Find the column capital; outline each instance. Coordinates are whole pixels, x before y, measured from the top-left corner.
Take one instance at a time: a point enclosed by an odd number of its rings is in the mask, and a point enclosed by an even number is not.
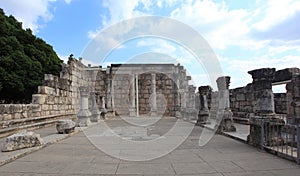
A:
[[[217,77],[216,83],[217,81],[218,90],[228,90],[230,85],[230,77],[228,76],[223,76],[218,78]]]
[[[212,89],[209,85],[207,86],[200,86],[198,89],[200,95],[206,95],[213,90]]]
[[[252,77],[253,79],[253,82],[265,80],[267,81],[271,81],[272,82],[275,77],[276,68],[275,70],[275,68],[263,68],[259,69],[248,71],[248,75],[249,73]]]
[[[88,91],[89,93],[88,89],[89,88],[85,86],[81,86],[79,87],[80,95],[83,96],[88,96]]]

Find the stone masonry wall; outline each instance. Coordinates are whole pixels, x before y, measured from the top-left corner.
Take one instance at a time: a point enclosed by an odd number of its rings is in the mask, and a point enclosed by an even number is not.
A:
[[[274,93],[274,97],[275,111],[276,114],[286,114],[287,112],[287,100],[286,93]]]
[[[254,104],[254,96],[252,91],[251,90],[251,84],[249,84],[245,87],[243,87],[232,89],[230,91],[230,106],[234,117],[247,118],[250,114],[254,113],[254,108],[253,110]]]
[[[73,58],[69,58],[68,64],[63,64],[61,74],[60,72],[60,77],[54,76],[50,74],[45,74],[44,82],[42,86],[38,86],[38,93],[32,95],[32,104],[0,104],[0,120],[2,124],[6,121],[24,119],[28,119],[32,118],[48,116],[64,116],[69,115],[74,116],[76,113],[76,111],[79,107],[79,86],[88,84],[86,79],[85,72],[82,72],[83,68],[87,68],[81,62]]]
[[[0,104],[0,120],[3,121],[15,120],[45,116],[58,115],[56,116],[74,115],[74,108],[72,104],[72,99],[71,84],[70,80],[47,74],[46,73],[43,86],[38,86],[38,93],[32,95],[32,104]]]

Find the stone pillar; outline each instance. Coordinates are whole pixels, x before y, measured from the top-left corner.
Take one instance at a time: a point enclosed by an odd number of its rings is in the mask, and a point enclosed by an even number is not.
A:
[[[291,82],[286,85],[287,95],[287,123],[294,125],[300,125],[300,85],[300,75],[297,75],[292,78]]]
[[[248,73],[252,75],[253,80],[252,85],[252,91],[253,91],[256,102],[254,102],[254,111],[255,115],[274,115],[275,113],[274,100],[274,96],[272,90],[272,82],[275,76],[275,72],[276,72],[275,68],[262,68],[264,69],[260,69],[249,71]]]
[[[276,72],[275,68],[264,68],[260,69],[254,70],[247,72],[252,75],[253,81],[251,85],[252,90],[254,95],[254,112],[255,116],[250,117],[249,121],[250,125],[250,133],[247,140],[251,144],[255,146],[261,146],[261,144],[266,145],[270,145],[281,140],[281,130],[284,123],[283,119],[279,119],[275,117],[274,96],[272,90],[272,83],[275,76],[275,72]],[[261,133],[263,126],[264,128],[264,134]],[[275,137],[277,139],[274,141]],[[261,140],[264,139],[264,141]]]
[[[112,77],[111,82],[111,103],[112,111],[114,112],[115,111],[114,98],[114,91],[115,87],[114,84],[114,80]]]
[[[112,117],[116,116],[115,115],[114,108],[114,83],[111,71],[108,76],[108,80],[107,93],[107,116]]]
[[[101,119],[105,119],[105,115],[107,112],[107,111],[105,107],[105,101],[104,97],[101,96],[100,99],[101,104],[100,113],[100,117]]]
[[[132,74],[130,84],[131,84],[130,93],[130,110],[129,108],[130,114],[129,114],[131,117],[136,116],[136,112],[135,99],[135,78],[134,74]]]
[[[80,88],[79,86],[80,94],[80,109],[78,113],[77,112],[78,125],[82,127],[84,126],[88,126],[90,123],[91,112],[89,111],[88,106],[88,88],[83,86],[81,86]]]
[[[199,93],[200,107],[199,111],[198,118],[196,125],[198,125],[210,123],[209,116],[209,111],[207,98],[208,94],[212,91],[212,88],[209,86],[200,86],[198,89]]]
[[[110,106],[112,105],[111,102],[111,79],[110,75],[108,75],[107,82],[108,86],[107,84],[107,91],[106,89],[107,94],[106,98],[107,96],[107,110],[110,111],[111,111],[112,107]]]
[[[138,74],[136,74],[135,77],[136,77],[135,82],[136,98],[136,115],[138,118],[139,114],[139,100],[138,93],[139,95],[138,86]]]
[[[182,81],[181,93],[181,114],[183,118],[187,118],[186,109],[187,109],[188,101],[187,97],[188,95],[188,81],[185,76]]]
[[[173,73],[174,87],[173,85],[174,89],[173,87],[174,95],[174,105],[173,110],[174,108],[174,113],[175,117],[181,117],[180,108],[180,89],[179,70],[178,66],[176,67],[175,68],[175,72]]]
[[[151,73],[151,116],[157,116],[157,109],[156,94],[156,75],[155,73]]]
[[[218,90],[218,105],[219,103],[217,118],[220,122],[218,129],[218,131],[232,132],[236,131],[236,129],[233,123],[233,116],[232,118],[233,113],[231,111],[230,106],[229,95],[229,91],[230,77],[229,76],[225,76],[223,77],[219,77],[216,82],[217,82]]]
[[[188,88],[188,96],[187,107],[185,111],[185,115],[188,120],[196,120],[198,115],[197,115],[198,113],[195,107],[195,89],[197,88],[191,85],[189,85]]]
[[[96,102],[96,96],[95,92],[90,92],[91,102],[92,102],[91,115],[91,119],[90,117],[91,122],[98,122],[98,121],[100,118],[100,112],[98,108],[98,106]]]

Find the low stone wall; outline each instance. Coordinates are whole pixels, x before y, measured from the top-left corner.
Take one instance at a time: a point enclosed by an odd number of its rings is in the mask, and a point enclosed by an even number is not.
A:
[[[28,118],[33,117],[34,112],[40,109],[39,105],[33,104],[0,104],[0,121],[4,121],[20,119]]]
[[[254,96],[252,91],[251,90],[251,84],[249,84],[245,87],[242,87],[230,90],[230,106],[234,117],[247,118],[248,118],[250,114],[254,113],[254,108],[253,110],[254,104]]]
[[[7,131],[5,129],[12,130],[18,129],[22,126],[26,125],[31,128],[30,124],[40,123],[41,126],[47,124],[46,121],[53,122],[53,119],[58,119],[67,116],[74,116],[75,112],[72,102],[71,82],[69,80],[48,74],[45,74],[44,85],[38,87],[38,93],[32,95],[32,104],[0,104],[0,129],[3,129],[0,133],[4,133]]]

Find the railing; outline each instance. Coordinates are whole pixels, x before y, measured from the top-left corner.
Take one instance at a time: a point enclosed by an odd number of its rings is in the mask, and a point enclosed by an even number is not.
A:
[[[275,120],[263,119],[261,122],[261,147],[262,149],[277,155],[284,158],[296,161],[299,165],[300,163],[300,125],[298,125],[286,124],[286,121],[284,117],[282,118],[278,118]]]

